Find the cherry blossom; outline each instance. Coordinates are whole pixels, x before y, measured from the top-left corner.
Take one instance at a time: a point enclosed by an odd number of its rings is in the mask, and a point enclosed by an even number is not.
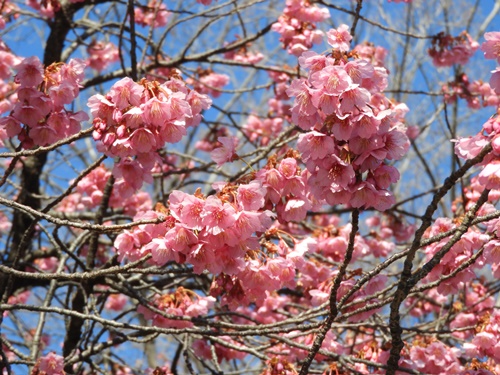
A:
[[[33,375],[64,375],[65,373],[63,369],[64,365],[64,358],[58,355],[51,351],[50,353],[38,359],[36,364],[31,373]]]
[[[483,35],[486,41],[481,44],[481,49],[484,53],[484,57],[487,59],[496,59],[500,65],[500,32],[488,32]]]

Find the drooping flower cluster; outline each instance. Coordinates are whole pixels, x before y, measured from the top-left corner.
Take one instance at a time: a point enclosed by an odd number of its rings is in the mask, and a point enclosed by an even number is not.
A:
[[[65,375],[64,368],[64,358],[58,355],[53,352],[51,352],[44,356],[39,358],[36,363],[32,370],[31,375]]]
[[[167,9],[163,1],[159,0],[150,0],[146,6],[142,6],[134,8],[134,18],[136,23],[142,26],[150,26],[155,28],[167,26],[166,25],[171,13]]]
[[[489,84],[481,81],[476,81],[470,82],[466,74],[456,75],[454,80],[449,82],[442,87],[446,103],[454,103],[458,98],[465,99],[469,108],[478,109],[485,106],[498,106],[500,103],[500,96],[491,88]]]
[[[153,263],[160,265],[170,261],[193,264],[195,274],[207,270],[216,276],[211,291],[213,296],[223,295],[222,302],[236,307],[242,301],[264,300],[266,291],[275,290],[285,285],[293,286],[296,266],[294,251],[278,250],[274,244],[266,241],[262,246],[259,242],[262,235],[271,228],[273,214],[264,208],[266,201],[266,189],[257,179],[238,186],[229,185],[222,187],[218,194],[206,197],[198,193],[192,195],[178,191],[172,192],[169,199],[169,208],[164,223],[141,225],[118,236],[114,242],[120,259],[127,258],[133,261],[151,253]],[[150,211],[135,217],[135,219],[154,219],[161,216],[159,212]]]
[[[12,67],[20,63],[22,60],[12,53],[0,38],[0,115],[11,111],[14,107],[17,97],[15,93],[17,86],[11,79],[12,73]],[[4,120],[0,119],[0,147],[3,147],[5,139],[9,138],[7,131],[7,125]]]
[[[224,54],[224,58],[227,59],[250,64],[256,64],[261,61],[264,57],[263,53],[257,52],[253,52],[248,49],[251,45],[249,42],[247,45],[237,48],[239,49],[229,51]],[[227,43],[225,47],[230,47],[232,43]]]
[[[167,143],[175,143],[180,141],[187,132],[187,127],[198,125],[201,120],[201,111],[210,107],[212,101],[206,96],[188,88],[183,81],[173,78],[161,84],[156,81],[150,81],[143,79],[139,84],[127,77],[114,84],[106,96],[98,94],[93,96],[89,99],[88,105],[94,118],[93,122],[94,128],[93,136],[107,155],[121,158],[113,170],[113,175],[118,178],[123,178],[124,183],[128,184],[130,188],[130,194],[141,187],[143,182],[152,182],[152,170],[157,162],[162,162],[155,151],[162,148]]]
[[[477,231],[469,230],[446,254],[441,260],[439,264],[434,267],[425,280],[432,281],[437,280],[451,274],[460,267],[461,264],[468,261],[478,250],[488,242],[489,236],[481,233]],[[474,266],[470,266],[452,277],[448,278],[440,283],[436,291],[443,295],[447,295],[455,293],[464,286],[466,282],[470,281],[476,276],[474,272]],[[451,230],[455,227],[450,220],[439,218],[428,230],[427,235],[431,237],[447,231]],[[425,248],[426,260],[430,261],[434,255],[447,244],[449,237],[434,243]],[[481,267],[476,264],[475,267]]]
[[[112,173],[106,167],[101,165],[92,171],[82,179],[79,182],[76,187],[75,192],[67,196],[58,206],[58,210],[65,212],[71,212],[87,210],[91,210],[99,206],[102,202],[105,187]],[[153,205],[150,196],[147,192],[140,191],[132,195],[129,188],[130,185],[121,178],[116,181],[110,197],[109,204],[111,208],[118,209],[122,208],[125,214],[132,216],[152,209]]]
[[[190,85],[192,85],[194,89],[198,92],[203,94],[207,94],[214,98],[218,98],[222,94],[221,89],[228,84],[230,79],[227,75],[223,74],[219,74],[214,72],[210,69],[204,69],[200,67],[197,71],[195,78],[189,78],[185,81]]]
[[[384,160],[398,160],[405,154],[409,146],[406,129],[402,122],[408,109],[404,104],[395,105],[380,92],[387,87],[387,72],[385,68],[373,66],[370,62],[363,59],[348,60],[349,54],[345,52],[349,39],[345,27],[341,26],[335,31],[329,32],[329,43],[337,48],[331,56],[319,55],[311,51],[305,53],[298,59],[301,66],[309,70],[308,79],[302,78],[294,80],[287,92],[291,96],[295,96],[292,117],[293,122],[306,132],[300,135],[297,146],[310,174],[307,180],[308,187],[315,197],[331,205],[340,204],[349,204],[354,207],[373,207],[380,210],[385,210],[391,206],[394,199],[388,188],[399,179],[399,172],[395,167],[386,164]]]
[[[90,55],[86,62],[87,66],[94,69],[98,71],[102,71],[111,64],[119,60],[119,52],[117,46],[110,42],[100,42],[94,41],[87,47],[87,53]]]
[[[313,44],[319,44],[322,40],[323,32],[316,29],[316,23],[324,21],[330,17],[328,10],[311,4],[309,0],[287,0],[285,9],[276,23],[272,25],[272,30],[277,32],[281,35],[279,40],[283,43],[283,47],[292,55],[299,56],[305,51],[309,50]]]
[[[470,343],[465,343],[464,346],[465,351],[468,356],[474,358],[492,358],[497,364],[500,363],[500,311],[495,308],[491,314],[487,314],[476,328],[476,334]]]
[[[204,297],[182,287],[179,287],[174,293],[168,294],[158,295],[152,298],[151,306],[166,314],[182,317],[195,317],[205,315],[213,308],[216,299],[210,296]],[[150,309],[146,306],[140,305],[137,310],[140,313],[147,319],[151,319],[154,325],[159,327],[170,328],[174,327],[179,328],[192,327],[193,323],[189,320],[175,319],[171,319],[163,316],[157,312]]]
[[[71,59],[68,64],[60,63],[53,64],[44,69],[41,63],[37,57],[30,57],[25,59],[14,68],[18,71],[14,82],[19,84],[16,92],[17,100],[13,106],[11,115],[4,117],[0,120],[0,127],[4,132],[0,131],[0,135],[5,134],[9,137],[17,136],[24,148],[30,148],[35,145],[46,146],[78,132],[81,128],[81,122],[89,119],[84,111],[76,112],[65,110],[64,105],[72,103],[79,93],[79,83],[83,79],[84,63],[78,59]]]
[[[438,67],[442,67],[451,66],[456,64],[465,65],[476,51],[479,47],[479,43],[473,40],[469,34],[465,31],[456,37],[452,37],[451,35],[441,32],[434,37],[432,41],[432,45],[429,50],[429,54],[433,60],[433,64]]]
[[[254,115],[250,115],[247,120],[243,127],[245,133],[251,141],[258,141],[259,146],[266,146],[275,134],[280,134],[283,128],[283,124],[284,122],[281,116],[274,117],[270,117],[262,119]]]

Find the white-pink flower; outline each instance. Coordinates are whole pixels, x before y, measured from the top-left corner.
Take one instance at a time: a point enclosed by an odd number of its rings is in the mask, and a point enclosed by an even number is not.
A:
[[[342,52],[347,52],[350,48],[350,41],[353,39],[348,30],[349,28],[347,25],[343,24],[336,29],[332,29],[327,32],[327,40],[329,45],[333,47],[333,48]]]
[[[236,148],[238,144],[238,137],[219,137],[218,140],[222,145],[222,146],[215,149],[210,153],[212,160],[216,162],[218,166],[222,166],[225,162],[231,162],[238,159],[238,155],[236,153]]]

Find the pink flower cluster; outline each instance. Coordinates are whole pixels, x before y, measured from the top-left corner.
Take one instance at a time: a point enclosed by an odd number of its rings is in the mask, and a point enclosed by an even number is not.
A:
[[[197,71],[197,78],[189,78],[186,80],[187,84],[192,85],[194,89],[198,92],[203,94],[207,94],[214,98],[218,98],[222,94],[221,89],[228,84],[230,79],[227,75],[223,74],[219,74],[214,72],[210,69],[205,69],[199,68]]]
[[[494,309],[492,313],[485,316],[482,322],[478,325],[476,334],[470,343],[464,343],[464,348],[467,355],[473,358],[492,358],[497,364],[500,363],[500,312],[498,309]]]
[[[173,293],[169,294],[157,295],[151,299],[151,306],[163,312],[163,313],[180,317],[195,317],[205,315],[212,309],[216,299],[210,296],[204,297],[182,287],[180,287]],[[154,325],[158,327],[169,328],[181,328],[192,327],[193,323],[189,320],[173,319],[169,319],[150,309],[146,306],[140,305],[137,310],[140,313],[147,319],[151,319]]]
[[[273,221],[271,212],[265,209],[267,189],[257,179],[238,186],[229,185],[222,187],[217,195],[205,197],[198,193],[192,195],[178,191],[172,192],[169,199],[169,210],[163,224],[141,225],[118,236],[114,244],[120,259],[127,258],[133,261],[151,253],[154,264],[162,265],[170,261],[193,264],[195,274],[207,270],[216,276],[211,291],[212,296],[222,295],[222,302],[236,307],[242,301],[264,300],[267,291],[278,289],[284,285],[293,286],[296,264],[299,260],[293,251],[285,249],[277,250],[275,245],[267,242],[262,249],[259,240],[263,233],[269,230]],[[144,214],[136,216],[134,220],[143,219],[154,219],[160,217],[161,213],[150,211]]]
[[[385,68],[373,66],[370,62],[363,59],[348,60],[349,53],[344,53],[349,39],[344,26],[340,26],[335,32],[328,32],[330,44],[336,48],[331,56],[319,55],[311,51],[305,52],[298,60],[302,67],[309,70],[308,79],[302,78],[293,81],[287,92],[291,96],[296,96],[292,112],[292,121],[306,132],[299,136],[297,147],[310,175],[307,179],[307,186],[316,198],[331,205],[348,204],[354,207],[373,207],[379,210],[385,210],[393,204],[394,198],[388,187],[399,179],[399,173],[396,168],[385,163],[385,160],[399,160],[409,148],[409,142],[403,122],[404,116],[408,110],[404,104],[395,105],[381,93],[387,87],[387,72]]]
[[[428,281],[435,281],[453,272],[463,263],[469,260],[472,256],[477,251],[488,242],[489,236],[481,233],[477,231],[469,230],[451,249],[432,270],[425,279]],[[470,281],[476,276],[472,266],[465,269],[452,277],[442,281],[437,288],[438,294],[447,295],[457,293],[459,289],[463,288],[465,283]],[[451,230],[455,227],[449,219],[438,218],[432,226],[428,229],[427,236],[431,237],[447,231]],[[440,250],[447,244],[449,237],[428,246],[424,250],[428,261]],[[474,267],[481,267],[477,263]]]
[[[423,341],[413,340],[409,350],[409,359],[405,360],[409,367],[415,369],[424,374],[458,374],[462,369],[459,359],[461,353],[459,348],[446,346],[443,342],[436,340],[431,340],[430,344],[427,340],[421,340]]]
[[[442,67],[451,66],[455,64],[465,65],[476,51],[479,47],[478,42],[474,41],[468,33],[464,31],[459,36],[455,37],[441,32],[434,37],[432,41],[432,45],[429,50],[429,54],[433,60],[433,64],[438,67]]]
[[[30,375],[65,375],[64,368],[64,358],[58,355],[53,352],[51,352],[44,356],[39,358],[36,363],[32,370]]]
[[[17,98],[10,115],[0,119],[0,136],[13,137],[17,135],[24,148],[30,148],[35,145],[46,146],[78,132],[81,128],[80,122],[88,120],[88,115],[81,111],[76,113],[66,110],[64,106],[73,102],[79,92],[79,83],[83,79],[84,63],[78,59],[71,59],[68,64],[61,63],[53,64],[45,69],[37,57],[30,57],[25,59],[15,67],[17,74],[15,80],[19,85],[16,92]]]
[[[388,51],[384,48],[379,46],[375,46],[371,43],[365,42],[365,43],[354,46],[353,52],[360,58],[368,61],[375,67],[385,67],[384,62],[388,53]]]
[[[256,64],[264,58],[263,54],[259,52],[255,53],[249,50],[250,44],[246,46],[241,47],[238,49],[229,51],[224,54],[225,59],[233,60],[239,62],[251,64]],[[229,42],[226,46],[230,47],[231,45]]]
[[[183,81],[173,78],[161,84],[156,81],[149,81],[144,79],[139,83],[135,83],[131,78],[126,77],[113,85],[106,96],[98,94],[89,98],[88,105],[93,116],[94,131],[93,136],[95,140],[99,142],[100,147],[106,155],[121,158],[113,170],[113,175],[118,178],[123,178],[124,183],[129,185],[130,194],[142,186],[143,182],[152,182],[152,170],[159,158],[155,151],[162,148],[167,143],[175,143],[180,141],[187,132],[187,127],[200,124],[202,110],[210,108],[211,102],[210,98],[186,87]]]
[[[17,19],[19,16],[19,12],[18,14],[19,9],[17,5],[11,2],[6,0],[3,4],[2,10],[0,16],[0,30],[4,29],[6,25],[6,23],[12,20],[13,19]],[[0,61],[2,61],[1,57]]]
[[[26,4],[36,10],[43,17],[49,18],[53,18],[55,13],[59,10],[61,6],[58,0],[26,0]],[[73,2],[75,1],[70,1]]]
[[[485,58],[490,59],[495,59],[500,65],[500,32],[489,32],[485,33],[485,37],[486,41],[481,45],[481,49],[484,53]],[[492,76],[490,80],[490,84],[494,91],[500,96],[500,67],[498,67],[492,72]]]
[[[258,145],[262,146],[266,146],[269,142],[276,134],[280,134],[283,128],[284,119],[280,116],[274,117],[270,117],[262,119],[254,115],[250,115],[246,122],[243,126],[243,130],[252,142],[258,141]]]
[[[257,172],[256,178],[266,189],[266,207],[271,207],[275,206],[277,217],[280,222],[299,221],[305,219],[307,213],[313,206],[313,200],[307,189],[306,181],[307,177],[307,171],[301,169],[298,164],[296,152],[291,151],[278,163],[275,158],[270,158],[267,164],[264,168]]]
[[[491,88],[489,84],[481,81],[476,81],[470,82],[466,74],[462,74],[456,76],[454,81],[449,82],[442,87],[446,103],[454,103],[458,98],[465,99],[469,108],[477,109],[487,106],[498,106],[500,103],[500,96]]]
[[[11,79],[12,73],[12,67],[18,65],[22,60],[11,52],[7,45],[6,46],[0,38],[0,115],[12,111],[16,97],[17,96],[12,94],[15,90],[17,86]],[[5,138],[0,133],[0,141]]]
[[[481,49],[484,53],[484,57],[487,59],[495,59],[500,65],[500,32],[487,32],[484,36],[486,41],[481,44]]]
[[[87,47],[87,53],[91,56],[85,61],[87,66],[94,69],[98,71],[102,71],[111,64],[119,60],[119,52],[117,46],[110,42],[100,42],[94,41]]]
[[[150,0],[147,6],[136,7],[134,10],[134,18],[136,23],[142,26],[150,26],[154,28],[167,26],[166,25],[171,13],[167,9],[164,3],[160,0]]]
[[[485,189],[500,190],[500,118],[497,116],[489,118],[483,125],[483,130],[474,136],[465,138],[460,138],[456,140],[455,151],[456,155],[465,159],[471,159],[478,155],[485,146],[491,142],[492,150],[483,160],[479,165],[482,169],[477,177],[477,181],[479,184],[475,190],[479,192]]]
[[[280,34],[280,40],[283,44],[283,47],[287,49],[288,53],[299,56],[305,51],[309,50],[313,44],[318,44],[322,42],[323,32],[316,29],[315,23],[324,21],[331,16],[326,8],[322,8],[312,5],[309,0],[287,0],[285,9],[275,24],[273,24],[272,29]]]
[[[453,336],[463,340],[473,338],[477,332],[475,328],[488,321],[489,317],[495,306],[495,298],[488,294],[487,288],[483,285],[477,282],[466,284],[468,291],[463,297],[463,300],[454,306],[455,309],[460,308],[462,312],[459,312],[450,323],[450,328],[454,331]],[[459,328],[471,327],[473,329],[465,330]]]
[[[80,181],[76,187],[76,191],[65,198],[58,207],[58,210],[65,212],[73,212],[78,211],[91,210],[99,206],[102,201],[104,189],[112,173],[106,167],[102,165],[93,170]],[[130,184],[126,183],[122,178],[118,178],[115,183],[109,203],[110,207],[116,209],[122,208],[125,214],[132,216],[152,209],[152,202],[148,193],[143,191],[133,194],[130,188]]]

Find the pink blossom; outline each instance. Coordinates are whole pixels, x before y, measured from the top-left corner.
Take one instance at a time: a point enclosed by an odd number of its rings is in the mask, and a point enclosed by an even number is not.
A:
[[[495,92],[498,95],[500,95],[500,67],[497,67],[494,71],[490,72],[492,73],[492,75],[489,82],[491,87]],[[498,43],[500,44],[500,40]]]
[[[207,198],[205,203],[204,210],[201,215],[202,220],[202,224],[207,227],[207,232],[216,235],[222,232],[230,227],[235,223],[236,219],[235,215],[236,211],[231,205],[227,203],[223,203],[217,198],[211,196]]]
[[[485,59],[496,59],[499,64],[500,62],[500,32],[487,32],[484,36],[486,40],[481,46],[481,49],[484,53]]]
[[[315,131],[311,131],[300,135],[297,144],[297,149],[301,152],[303,161],[306,162],[310,159],[314,160],[319,159],[323,159],[328,155],[335,154],[336,150],[334,141],[331,137],[319,132]]]
[[[167,9],[164,3],[160,1],[156,0],[150,0],[146,7],[138,7],[134,9],[135,17],[135,22],[142,26],[162,27],[166,26],[169,17],[171,13]]]
[[[464,159],[471,159],[478,155],[483,148],[488,144],[488,139],[481,133],[479,133],[474,136],[466,138],[460,138],[457,140],[451,140],[456,142],[455,149],[455,154],[460,157]]]
[[[64,368],[64,357],[57,355],[53,352],[51,352],[45,356],[39,358],[35,366],[38,371],[43,373],[47,375],[65,375]]]
[[[478,176],[478,182],[482,185],[487,189],[500,189],[500,161],[492,162],[487,164],[483,169]]]
[[[339,95],[349,87],[352,83],[351,77],[347,73],[345,68],[340,66],[326,66],[325,68],[311,75],[310,81],[316,88],[325,90],[323,91],[330,95]]]
[[[42,83],[44,78],[44,69],[42,64],[37,56],[32,56],[24,59],[23,61],[14,67],[17,70],[16,81],[18,83],[23,87],[35,87]]]
[[[330,29],[327,33],[327,40],[329,45],[335,49],[340,51],[345,52],[349,51],[350,47],[350,41],[353,39],[348,30],[349,26],[343,24],[336,29]]]
[[[118,311],[122,311],[128,301],[128,297],[122,294],[111,294],[107,299],[105,304],[105,308],[109,310]]]
[[[238,203],[241,208],[245,210],[257,210],[264,206],[265,202],[265,198],[266,192],[262,185],[259,181],[253,181],[248,184],[243,184],[238,187],[237,194]]]
[[[218,140],[223,146],[216,148],[210,153],[212,160],[216,162],[219,167],[223,165],[223,164],[227,162],[231,162],[238,159],[240,157],[236,153],[236,148],[238,145],[239,141],[237,137],[219,137]]]

